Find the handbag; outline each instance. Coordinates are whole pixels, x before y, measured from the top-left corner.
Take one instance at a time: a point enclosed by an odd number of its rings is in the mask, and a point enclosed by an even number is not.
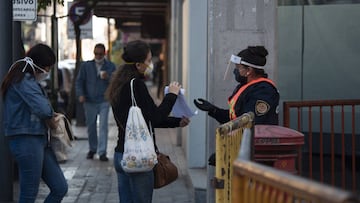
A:
[[[154,187],[155,189],[163,187],[175,181],[178,177],[178,170],[175,164],[171,162],[169,156],[160,152],[157,153],[157,158],[158,162],[155,166],[153,170],[154,174]]]
[[[129,173],[138,172],[144,172],[151,171],[157,162],[157,154],[156,154],[153,140],[141,111],[141,109],[137,106],[134,94],[133,85],[134,78],[130,81],[131,92],[132,106],[130,107],[126,124],[125,133],[124,149],[123,156],[121,161],[121,165],[124,171]]]
[[[57,161],[61,163],[66,161],[67,159],[67,151],[66,147],[70,147],[72,146],[71,141],[75,140],[74,139],[74,138],[70,122],[69,121],[63,114],[57,114],[57,115],[54,120],[54,128],[50,130],[50,135],[51,135],[50,139],[50,143],[57,159]]]
[[[72,146],[71,141],[75,140],[74,139],[74,138],[70,122],[69,121],[65,116],[66,115],[58,113],[55,118],[54,120],[55,122],[55,128],[51,129],[50,134],[51,134],[51,138],[54,138],[58,140],[65,145],[69,147],[71,147]]]

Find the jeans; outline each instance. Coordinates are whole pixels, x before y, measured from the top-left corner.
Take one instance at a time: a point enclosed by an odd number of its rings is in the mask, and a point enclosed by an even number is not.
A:
[[[114,157],[114,163],[115,169],[117,173],[118,183],[118,190],[119,198],[121,203],[151,203],[152,201],[153,190],[154,182],[154,176],[153,171],[138,173],[128,173],[124,172],[120,164],[122,159],[123,153],[115,152]]]
[[[40,180],[41,178],[50,189],[50,193],[45,200],[45,203],[50,203],[61,202],[63,198],[67,193],[68,187],[66,180],[53,151],[48,145],[47,137],[40,135],[17,135],[19,136],[14,136],[9,139],[9,144],[10,150],[14,157],[18,165],[19,171],[20,186],[19,203],[34,203],[39,189]]]
[[[96,103],[86,102],[85,101],[84,106],[86,121],[88,137],[88,139],[90,151],[94,152],[98,152],[99,155],[106,155],[107,150],[108,132],[108,118],[109,110],[110,106],[108,102]],[[98,114],[100,119],[99,132],[99,138],[98,140],[97,131],[97,116]]]

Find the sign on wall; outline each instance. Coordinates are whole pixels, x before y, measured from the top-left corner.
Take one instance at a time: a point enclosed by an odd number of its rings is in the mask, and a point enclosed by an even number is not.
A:
[[[75,39],[75,34],[74,27],[73,23],[77,21],[83,14],[85,11],[86,6],[86,2],[68,2],[68,9],[69,7],[68,14],[69,15],[67,24],[68,30],[68,38],[71,39]],[[93,13],[91,11],[86,17],[82,24],[80,26],[81,33],[80,35],[80,39],[91,39],[93,38],[92,25],[92,17]]]
[[[36,21],[37,19],[37,0],[13,0],[13,21]]]

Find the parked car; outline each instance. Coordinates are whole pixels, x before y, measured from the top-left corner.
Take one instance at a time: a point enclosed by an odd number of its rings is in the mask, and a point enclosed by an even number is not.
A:
[[[58,107],[59,111],[65,112],[66,110],[71,92],[72,84],[74,73],[76,62],[76,60],[72,59],[66,59],[58,62],[58,83],[59,87],[57,103],[58,103]]]

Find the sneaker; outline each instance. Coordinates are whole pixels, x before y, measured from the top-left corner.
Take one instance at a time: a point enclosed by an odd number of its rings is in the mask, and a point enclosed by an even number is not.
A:
[[[87,157],[85,158],[89,159],[93,159],[93,158],[96,153],[96,152],[89,151],[87,154]]]
[[[99,161],[105,161],[103,162],[110,160],[105,156],[107,155],[100,155],[99,159],[101,160]]]

